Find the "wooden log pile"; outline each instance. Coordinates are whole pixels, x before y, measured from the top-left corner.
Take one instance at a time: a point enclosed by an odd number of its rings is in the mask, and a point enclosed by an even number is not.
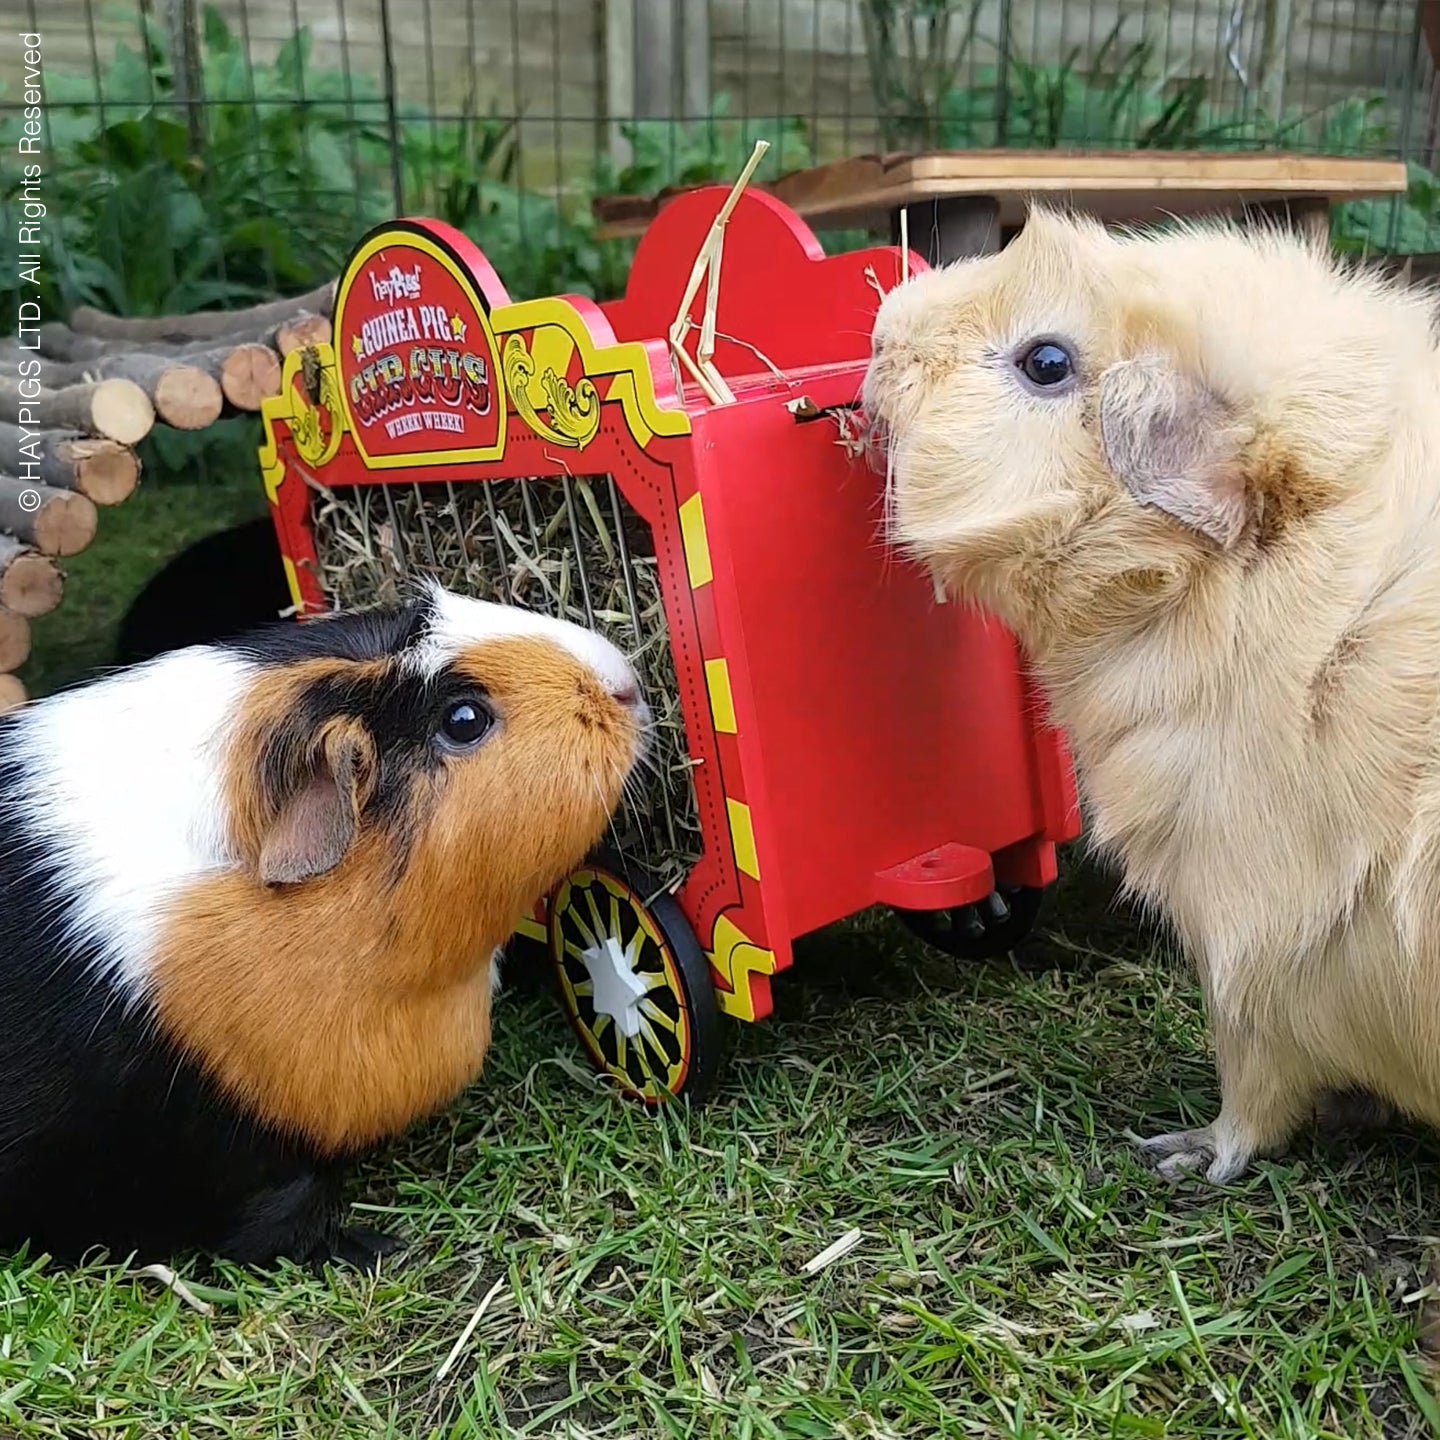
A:
[[[142,471],[135,447],[158,425],[197,431],[232,415],[258,411],[265,398],[279,393],[283,360],[292,350],[330,340],[334,284],[329,282],[306,295],[257,305],[245,311],[125,319],[83,306],[66,323],[46,323],[34,334],[0,341],[0,713],[24,702],[27,693],[16,673],[30,653],[30,622],[58,607],[64,591],[63,559],[84,550],[96,536],[100,508],[119,504],[135,492]]]

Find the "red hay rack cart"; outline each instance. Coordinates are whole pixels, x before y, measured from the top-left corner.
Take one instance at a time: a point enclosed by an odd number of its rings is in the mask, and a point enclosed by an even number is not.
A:
[[[521,933],[549,948],[565,1007],[595,1064],[643,1101],[702,1090],[715,1073],[722,1014],[753,1023],[771,1013],[771,978],[790,964],[792,939],[876,905],[891,906],[932,943],[963,957],[1006,951],[1025,933],[1079,819],[1068,755],[1029,684],[1012,638],[992,619],[937,601],[930,579],[883,544],[883,479],[849,438],[880,290],[898,282],[906,256],[890,246],[828,257],[797,215],[765,194],[743,192],[727,224],[712,328],[720,397],[679,364],[669,339],[697,257],[729,192],[720,187],[687,193],[666,206],[640,242],[624,298],[602,305],[574,296],[512,301],[481,251],[461,234],[433,220],[399,220],[358,244],[335,292],[332,341],[289,356],[280,396],[265,403],[262,469],[299,615],[395,599],[424,573],[458,590],[594,624],[634,657],[656,716],[654,757],[603,850],[544,900]]]

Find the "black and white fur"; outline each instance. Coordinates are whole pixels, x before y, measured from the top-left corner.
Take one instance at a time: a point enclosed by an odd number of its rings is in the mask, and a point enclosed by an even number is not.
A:
[[[231,642],[181,650],[0,717],[0,1009],[6,1032],[0,1044],[0,1254],[24,1246],[69,1262],[102,1245],[118,1260],[131,1251],[149,1259],[200,1248],[248,1265],[277,1259],[366,1261],[393,1247],[386,1237],[340,1226],[343,1165],[247,1117],[158,1031],[147,997],[147,965],[164,901],[198,878],[237,863],[228,848],[224,802],[217,779],[228,721],[258,672],[313,657],[392,658],[420,688],[443,674],[448,656],[469,643],[512,634],[539,635],[561,645],[619,689],[633,689],[633,672],[616,650],[597,635],[525,612],[458,598],[438,589],[402,610],[272,626]],[[423,709],[397,704],[384,722],[398,729],[425,722]]]

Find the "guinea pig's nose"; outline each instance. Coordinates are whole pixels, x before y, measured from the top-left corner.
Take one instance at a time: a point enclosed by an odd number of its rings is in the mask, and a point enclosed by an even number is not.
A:
[[[629,709],[637,709],[642,701],[638,683],[632,679],[611,687],[612,697],[620,704]]]

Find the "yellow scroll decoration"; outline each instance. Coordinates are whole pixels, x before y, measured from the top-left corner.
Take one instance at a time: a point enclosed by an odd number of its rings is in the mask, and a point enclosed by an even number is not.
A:
[[[315,347],[307,346],[302,350],[300,367],[301,393],[291,393],[292,408],[289,424],[297,454],[308,466],[317,467],[328,462],[337,450],[344,428],[336,385],[334,365],[324,363]],[[329,417],[329,433],[327,437],[321,424],[321,410]]]
[[[540,385],[546,396],[550,423],[541,418],[530,397],[529,388],[536,372],[535,364],[520,333],[512,333],[505,342],[502,359],[506,388],[525,421],[536,434],[558,445],[579,449],[588,444],[598,432],[600,423],[600,399],[593,381],[583,376],[574,388],[549,365],[540,376]]]

